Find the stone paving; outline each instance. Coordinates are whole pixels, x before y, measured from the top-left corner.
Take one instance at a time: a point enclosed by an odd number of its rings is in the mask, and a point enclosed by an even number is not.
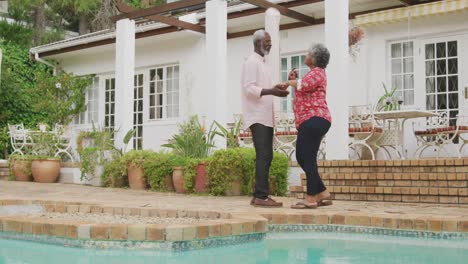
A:
[[[282,208],[271,209],[263,208],[255,208],[249,205],[251,197],[218,197],[176,194],[172,193],[161,193],[123,189],[104,188],[66,184],[50,184],[27,182],[12,182],[0,181],[0,200],[38,200],[85,203],[104,206],[123,207],[134,207],[164,209],[215,211],[232,213],[271,214],[326,214],[330,216],[341,214],[359,214],[371,216],[391,216],[415,219],[427,219],[458,220],[464,222],[467,226],[468,218],[468,205],[414,204],[390,202],[391,203],[377,202],[339,201],[334,201],[334,205],[313,210],[298,210],[290,209],[289,206],[298,200],[293,198],[281,197],[276,198],[286,205]]]
[[[298,200],[293,198],[278,197],[284,204],[284,208],[256,208],[249,205],[251,197],[218,197],[155,192],[93,187],[88,186],[56,183],[51,184],[28,182],[14,182],[0,181],[0,205],[40,204],[46,209],[45,214],[54,214],[56,219],[33,216],[0,216],[0,231],[59,237],[98,240],[152,241],[156,240],[175,241],[190,241],[194,239],[227,237],[233,235],[261,234],[268,230],[268,224],[284,226],[301,224],[330,225],[342,225],[436,232],[468,232],[468,205],[417,204],[389,202],[334,201],[334,205],[317,209],[295,210],[289,207]],[[161,224],[142,224],[147,217],[161,218]],[[133,223],[114,224],[123,216],[127,219],[138,219]],[[106,223],[94,219],[100,215],[104,218],[114,216]],[[170,218],[187,218],[171,222]],[[81,213],[90,214],[83,218]],[[195,220],[191,224],[189,217]],[[72,215],[78,215],[74,220]]]

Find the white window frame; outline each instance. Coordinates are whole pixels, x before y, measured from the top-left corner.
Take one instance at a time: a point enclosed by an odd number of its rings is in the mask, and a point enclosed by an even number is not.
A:
[[[133,149],[141,149],[143,148],[144,112],[144,107],[145,87],[146,83],[145,72],[136,72],[134,76],[133,99],[132,112],[133,110],[133,118],[132,123],[135,130],[135,134],[133,138]],[[138,89],[142,90],[141,98],[138,94]],[[138,115],[141,114],[141,119],[139,124],[138,120]],[[137,109],[139,104],[141,104],[141,110]],[[141,82],[140,84],[139,76],[141,76]],[[138,142],[140,142],[140,147],[138,143]]]
[[[116,97],[115,88],[115,77],[113,76],[107,76],[102,78],[103,80],[103,111],[103,126],[105,129],[109,129],[113,134],[113,130],[115,129],[115,112],[116,108],[115,101]],[[106,95],[107,91],[106,82],[108,81],[110,82],[109,97],[111,94],[113,90],[114,94],[114,100],[109,100],[111,101],[106,102]],[[106,118],[109,118],[109,124],[111,123],[111,118],[114,117],[114,121],[113,125],[107,125],[106,124]],[[108,104],[109,106],[109,113],[106,114],[106,108]],[[112,104],[114,107],[114,112],[112,113],[111,114]],[[114,85],[112,90],[112,80],[114,81]]]
[[[88,125],[93,123],[98,124],[100,119],[99,116],[99,100],[100,98],[99,94],[100,86],[99,77],[97,76],[92,79],[91,85],[86,89],[85,94],[86,110],[78,114],[74,117],[73,124],[76,125]]]
[[[300,78],[308,72],[309,70],[308,66],[307,66],[303,63],[301,63],[301,56],[304,56],[304,60],[307,53],[308,52],[297,52],[299,53],[285,54],[281,55],[280,63],[281,71],[281,81],[286,81],[288,76],[288,74],[292,69],[292,58],[295,57],[299,57],[299,74]],[[295,97],[294,93],[294,89],[290,87],[289,90],[291,95],[280,99],[280,111],[286,113],[292,113],[293,111],[293,102]],[[284,58],[287,62],[286,66],[287,64],[286,70],[283,70],[282,66],[282,62]],[[284,109],[284,105],[286,102],[286,109]]]
[[[403,40],[392,41],[388,43],[387,62],[388,60],[388,76],[387,89],[392,90],[394,87],[394,78],[401,78],[401,88],[394,93],[397,98],[400,96],[404,98],[403,107],[415,107],[417,99],[417,92],[415,88],[417,82],[416,78],[418,77],[416,68],[418,65],[417,60],[419,59],[416,47],[418,46],[417,40],[413,39],[407,39]],[[392,55],[392,45],[401,43],[401,57],[393,58]],[[412,56],[404,56],[404,49],[403,47],[404,43],[412,43]],[[401,62],[401,72],[397,73],[393,73],[393,62],[398,60],[402,61]],[[412,71],[405,71],[404,66],[404,59],[412,59]],[[406,87],[405,78],[406,75],[412,75],[412,87],[410,88]],[[413,93],[413,101],[409,103],[406,99],[405,94],[411,92]]]
[[[180,63],[175,63],[173,64],[168,64],[159,66],[151,67],[146,71],[148,75],[148,120],[152,122],[155,121],[159,122],[160,121],[179,120],[181,113],[181,106],[180,102],[181,98],[180,80],[181,72]],[[177,78],[173,78],[171,79],[174,83],[177,79],[177,92],[172,92],[173,94],[177,94],[178,98],[175,103],[168,104],[168,68],[172,68],[178,67],[178,74]],[[151,80],[151,71],[156,71],[156,75],[159,68],[163,70],[162,89],[162,93],[157,93],[157,80]],[[169,117],[167,115],[167,110],[168,106],[173,106],[177,107],[177,115]],[[157,104],[157,100],[156,96],[159,94],[162,94],[162,104],[160,105]],[[162,116],[160,117],[157,116],[157,108],[162,108]],[[153,94],[151,91],[151,84],[155,82],[155,90]],[[151,105],[151,97],[155,95],[154,101],[155,105]],[[154,118],[151,117],[151,112],[154,108]]]

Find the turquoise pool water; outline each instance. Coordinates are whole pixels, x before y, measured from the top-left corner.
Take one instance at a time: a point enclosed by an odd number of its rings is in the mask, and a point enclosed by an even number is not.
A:
[[[422,263],[426,264],[437,263],[449,264],[456,263],[468,263],[468,241],[452,241],[354,234],[320,233],[283,233],[279,234],[269,234],[266,240],[259,242],[254,242],[240,245],[182,252],[159,252],[139,250],[109,250],[72,248],[29,242],[10,240],[0,240],[0,264],[7,264],[44,264],[64,264],[85,264],[89,263],[98,264],[109,264],[130,263],[134,264],[151,263],[168,263],[172,264],[187,263],[219,263],[223,264],[238,263],[244,264],[255,263],[355,263],[363,264],[368,263]]]

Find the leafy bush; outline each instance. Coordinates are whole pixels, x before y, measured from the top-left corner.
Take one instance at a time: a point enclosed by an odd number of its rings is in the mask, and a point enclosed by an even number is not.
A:
[[[233,181],[237,180],[241,180],[241,190],[243,194],[251,194],[255,178],[255,150],[252,148],[232,148],[234,149],[220,150],[215,152],[212,156],[209,162],[207,174],[210,193],[214,195],[223,195]],[[287,193],[287,188],[288,170],[289,162],[287,156],[281,153],[276,152],[275,151],[270,169],[270,185],[273,184],[276,188],[273,194],[282,196]]]
[[[128,185],[128,178],[126,172],[126,168],[122,166],[121,158],[120,156],[116,156],[109,162],[105,163],[102,178],[103,185],[107,187],[127,187]]]
[[[174,155],[168,153],[161,152],[157,153],[153,153],[147,157],[144,163],[143,168],[144,174],[146,178],[151,190],[156,191],[167,191],[166,184],[166,176],[170,175],[172,177],[173,170],[174,164],[173,166],[173,161]]]

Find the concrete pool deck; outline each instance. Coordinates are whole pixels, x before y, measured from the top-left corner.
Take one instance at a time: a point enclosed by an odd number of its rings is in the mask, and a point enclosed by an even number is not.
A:
[[[75,238],[135,240],[157,240],[176,241],[267,232],[268,224],[281,225],[295,225],[299,224],[316,225],[341,225],[438,232],[468,232],[468,205],[419,204],[415,203],[343,201],[334,201],[334,205],[317,209],[297,210],[288,207],[298,199],[283,197],[277,197],[285,206],[281,208],[255,208],[249,205],[251,197],[219,197],[188,195],[96,187],[57,183],[49,184],[29,182],[16,182],[0,181],[0,205],[40,203],[50,212],[67,213],[106,213],[116,215],[128,215],[146,217],[156,216],[161,217],[184,217],[205,218],[219,222],[215,223],[209,221],[204,225],[197,222],[192,225],[168,224],[156,225],[126,225],[119,227],[111,224],[105,225],[85,221],[74,223],[70,219],[64,222],[21,216],[0,216],[4,232],[18,232]],[[41,224],[40,230],[34,231],[31,223]],[[89,226],[84,231],[78,224]],[[53,228],[54,223],[59,227]]]

